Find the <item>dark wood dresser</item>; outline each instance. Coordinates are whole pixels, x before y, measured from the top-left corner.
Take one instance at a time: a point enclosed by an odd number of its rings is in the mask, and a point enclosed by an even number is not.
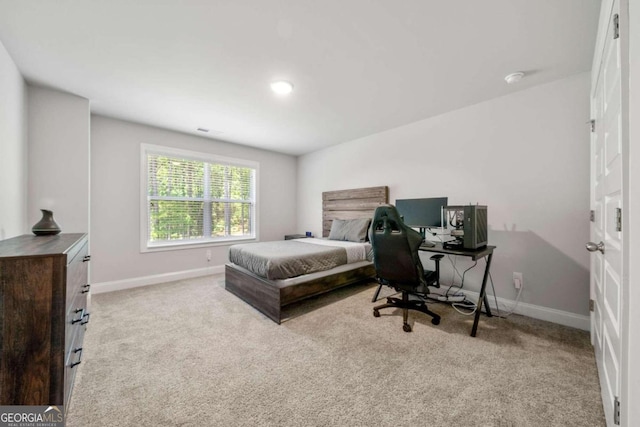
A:
[[[67,409],[76,372],[81,361],[83,335],[90,317],[87,308],[87,297],[90,287],[88,283],[88,239],[86,234],[60,234],[55,236],[43,236],[25,235],[0,241],[0,405],[65,405]]]

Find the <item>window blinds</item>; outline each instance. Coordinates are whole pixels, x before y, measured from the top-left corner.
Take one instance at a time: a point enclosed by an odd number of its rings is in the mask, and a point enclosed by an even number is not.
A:
[[[151,246],[169,242],[207,241],[227,239],[235,237],[255,237],[255,169],[250,167],[183,158],[163,154],[148,152],[147,157],[147,204],[148,216],[147,243]]]

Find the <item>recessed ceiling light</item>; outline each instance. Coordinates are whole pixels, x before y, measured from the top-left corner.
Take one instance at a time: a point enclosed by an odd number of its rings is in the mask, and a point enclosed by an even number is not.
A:
[[[286,95],[290,93],[293,89],[293,84],[287,81],[275,81],[271,83],[271,89],[277,94],[282,95]]]
[[[522,72],[515,72],[511,74],[510,74],[505,77],[505,81],[509,84],[514,84],[518,82],[524,77],[524,73]]]

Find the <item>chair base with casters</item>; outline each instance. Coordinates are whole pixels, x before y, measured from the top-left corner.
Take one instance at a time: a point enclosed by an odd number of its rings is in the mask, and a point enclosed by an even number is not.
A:
[[[402,309],[402,330],[406,332],[411,332],[411,326],[407,321],[409,318],[409,310],[414,310],[431,316],[431,323],[435,325],[440,325],[440,316],[427,308],[426,297],[429,292],[427,287],[424,288],[424,293],[417,292],[416,290],[408,291],[389,283],[379,280],[380,284],[377,289],[372,302],[377,300],[381,289],[383,285],[392,286],[397,291],[402,293],[402,299],[399,298],[387,297],[387,303],[373,307],[373,317],[380,317],[380,309],[392,307]],[[429,258],[436,263],[436,271],[424,270],[424,282],[436,288],[440,288],[440,261],[445,255],[437,254]],[[410,299],[409,296],[415,296],[417,299]]]
[[[390,307],[401,308],[403,311],[403,330],[406,332],[411,332],[412,328],[408,323],[408,310],[414,310],[422,312],[432,317],[431,323],[435,325],[439,324],[441,319],[439,315],[429,310],[424,300],[415,300],[413,301],[409,300],[409,293],[403,290],[402,295],[402,299],[390,297],[387,298],[387,303],[374,307],[373,312],[374,317],[380,317],[380,313],[379,310]]]
[[[441,317],[437,314],[429,310],[425,300],[428,293],[428,289],[424,288],[425,293],[404,290],[398,287],[394,286],[395,290],[402,293],[402,299],[390,297],[387,297],[387,303],[374,307],[373,312],[374,317],[380,317],[379,310],[391,307],[403,309],[403,330],[411,333],[412,329],[408,322],[408,311],[411,310],[419,311],[432,317],[431,323],[437,326],[440,322]],[[435,271],[424,270],[424,275],[425,283],[436,288],[440,287],[439,279],[440,269],[440,261],[445,255],[437,254],[429,258],[435,262]],[[382,286],[385,285],[392,286],[391,284],[381,281],[372,302],[376,300]],[[409,299],[409,295],[414,295],[419,299],[413,300]]]
[[[436,269],[435,272],[427,272],[434,274],[432,279],[427,273],[427,280],[433,282],[428,286],[432,286],[436,288],[440,288],[439,278],[440,268],[439,264],[440,260],[445,256],[441,254],[437,254],[430,257],[430,260],[434,260]],[[377,301],[383,285],[384,284],[380,283],[377,288],[371,301],[373,304]]]

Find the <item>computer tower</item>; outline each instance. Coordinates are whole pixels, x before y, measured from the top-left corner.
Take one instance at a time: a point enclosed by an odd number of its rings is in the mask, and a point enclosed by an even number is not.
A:
[[[456,240],[447,242],[446,246],[467,249],[477,249],[486,246],[488,242],[487,206],[477,205],[464,205],[462,206],[446,206],[445,210],[448,221],[448,225],[452,227],[451,234]]]

